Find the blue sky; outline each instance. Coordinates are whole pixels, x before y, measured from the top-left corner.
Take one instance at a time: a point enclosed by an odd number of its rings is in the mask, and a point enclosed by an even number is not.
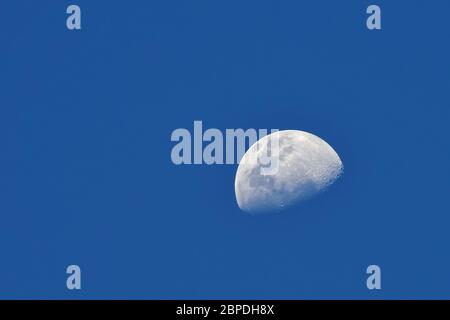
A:
[[[450,53],[448,19],[450,2],[380,1],[122,1],[75,1],[82,9],[82,31],[68,31],[65,26],[66,8],[71,2],[39,1],[3,1],[0,5],[0,253],[0,298],[450,298],[449,211],[450,163],[449,132]],[[177,128],[192,128],[194,120],[202,120],[205,128],[263,128],[296,129],[311,132],[325,139],[340,154],[346,173],[328,192],[281,215],[253,217],[240,212],[234,197],[235,166],[174,166],[170,159],[170,133]],[[375,3],[382,8],[382,31],[368,31],[365,26],[367,5]],[[77,263],[82,269],[82,290],[77,292],[66,290],[66,266]],[[365,269],[372,263],[382,268],[382,291],[367,291]]]

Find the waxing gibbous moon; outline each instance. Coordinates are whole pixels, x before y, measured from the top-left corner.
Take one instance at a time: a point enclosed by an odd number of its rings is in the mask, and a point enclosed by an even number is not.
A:
[[[250,147],[241,160],[235,178],[235,191],[237,203],[241,210],[250,213],[277,212],[308,199],[325,190],[339,178],[343,172],[343,164],[335,150],[326,142],[320,138],[310,133],[296,130],[286,130],[273,133],[262,138]],[[259,161],[262,156],[273,161],[275,155],[279,157],[274,172],[267,173],[267,167],[272,165],[266,161]],[[278,148],[273,147],[274,142],[276,138],[278,142]]]

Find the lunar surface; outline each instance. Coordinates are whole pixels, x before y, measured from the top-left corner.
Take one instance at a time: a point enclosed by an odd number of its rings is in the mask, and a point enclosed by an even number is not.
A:
[[[277,212],[308,199],[325,190],[339,178],[343,172],[343,164],[338,155],[330,145],[319,137],[303,131],[293,130],[286,130],[273,133],[262,138],[249,148],[243,157],[238,167],[235,179],[235,192],[238,205],[243,211],[254,214],[268,212]],[[273,172],[267,172],[269,166],[274,167]],[[278,144],[274,143],[275,139],[278,139]],[[278,162],[274,159],[278,154]],[[275,162],[269,163],[267,159]]]

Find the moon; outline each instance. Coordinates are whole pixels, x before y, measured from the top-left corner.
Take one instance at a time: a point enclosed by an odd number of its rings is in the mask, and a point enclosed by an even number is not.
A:
[[[262,138],[250,147],[241,160],[236,173],[235,182],[235,193],[238,206],[242,211],[254,214],[268,212],[279,212],[293,205],[308,199],[325,190],[337,180],[343,174],[343,164],[339,156],[329,144],[317,136],[307,132],[296,130],[284,130],[272,133]],[[273,172],[266,172],[270,165],[274,168]],[[278,148],[272,147],[276,145],[271,141],[278,141]],[[266,162],[270,158],[273,162]]]

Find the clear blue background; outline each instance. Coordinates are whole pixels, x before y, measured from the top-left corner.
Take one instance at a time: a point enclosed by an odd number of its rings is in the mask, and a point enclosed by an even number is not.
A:
[[[450,1],[210,1],[73,1],[82,8],[82,31],[67,31],[65,9],[72,2],[43,0],[35,1],[7,0],[0,5],[0,298],[450,298],[449,112],[450,104]],[[326,193],[281,215],[254,217],[239,211],[234,196],[235,166],[174,166],[170,159],[170,132],[179,127],[191,129],[194,120],[202,120],[205,128],[269,128],[306,130],[324,138],[342,156],[346,174]],[[365,26],[367,5],[374,3],[382,6],[382,31],[368,31]],[[366,266],[377,263],[382,269],[382,291],[366,290]],[[79,264],[82,270],[82,291],[66,290],[66,268],[70,264]]]

